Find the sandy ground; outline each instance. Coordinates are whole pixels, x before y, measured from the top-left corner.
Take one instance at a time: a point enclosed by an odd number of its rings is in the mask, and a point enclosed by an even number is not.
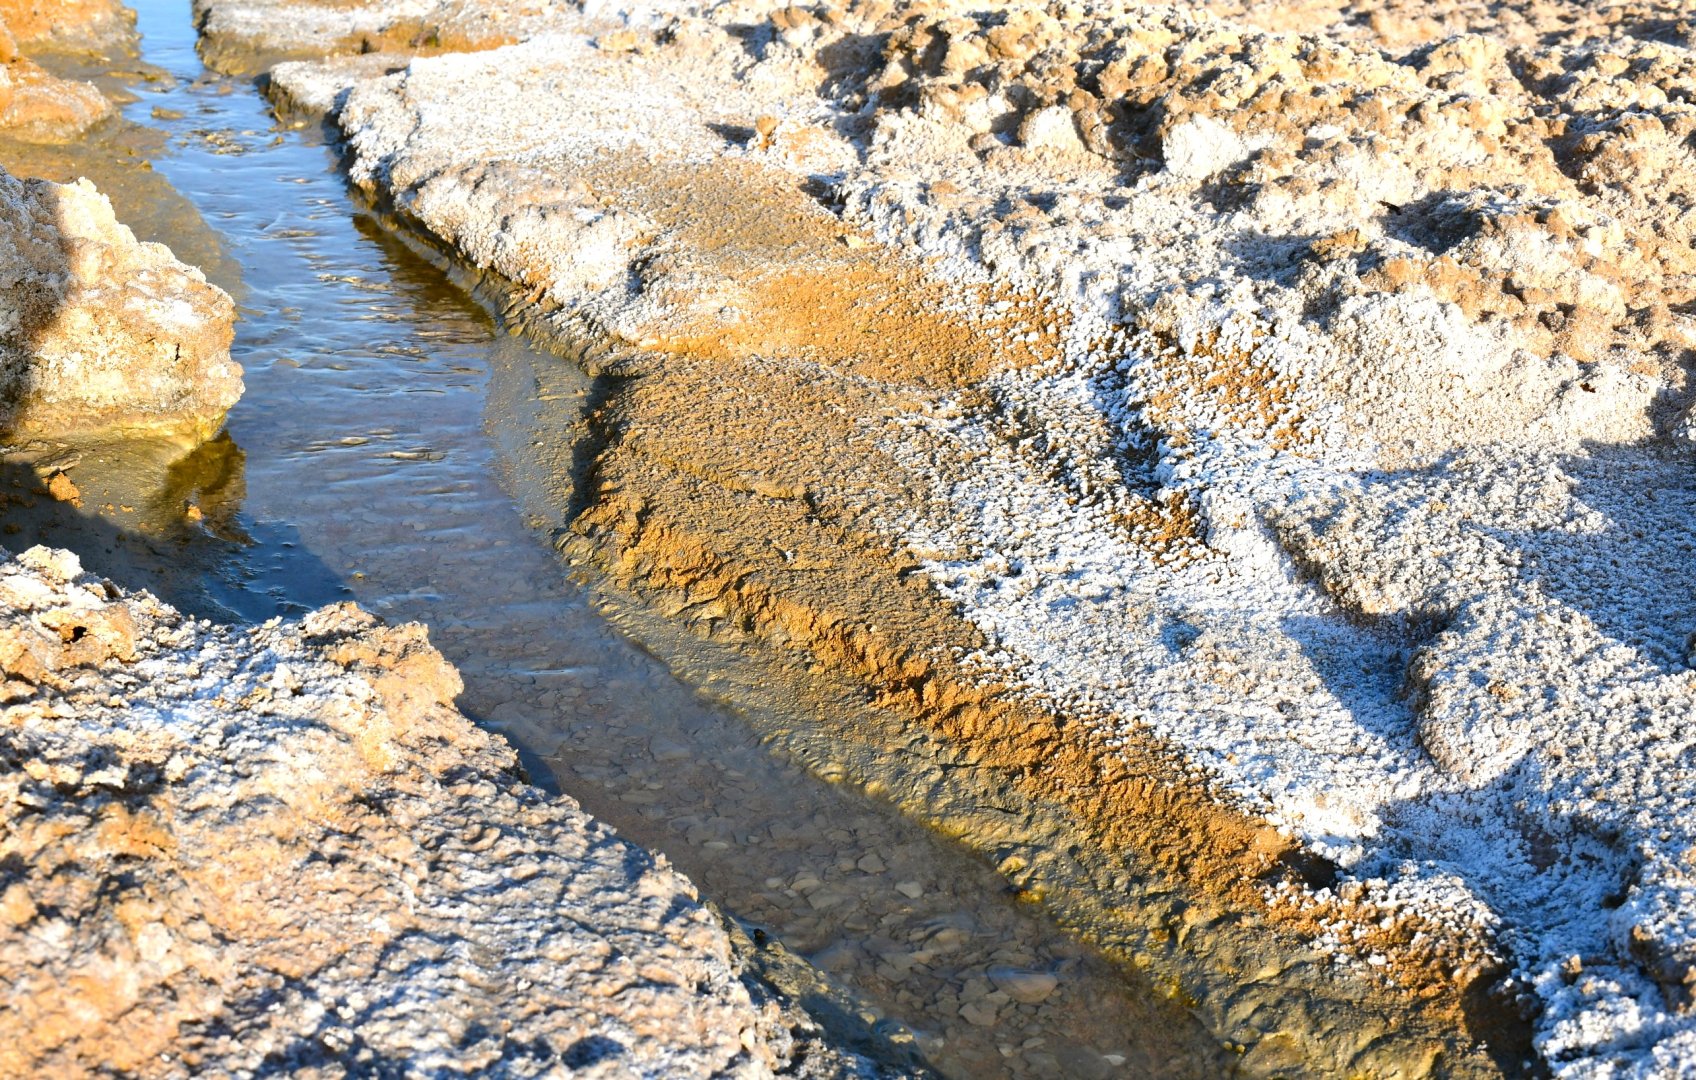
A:
[[[1215,1019],[1247,1048],[1284,1039],[1309,1061],[1370,1070],[1445,1027],[1458,1035],[1426,1069],[1496,1068],[1470,1040],[1512,1047],[1521,1011],[1542,1064],[1568,1076],[1676,1074],[1692,1065],[1692,773],[1691,414],[1690,20],[1674,5],[1372,5],[908,7],[874,4],[810,8],[736,5],[532,11],[508,25],[526,44],[432,59],[285,66],[272,79],[294,101],[334,108],[357,184],[456,257],[499,277],[536,330],[577,347],[603,379],[589,441],[552,469],[563,547],[677,619],[866,687],[879,706],[924,725],[1018,795],[1055,807],[1089,849],[1136,852],[1190,892],[1265,921],[1269,956],[1289,942],[1330,958],[1323,981],[1366,986],[1361,1006],[1414,1016],[1393,1052],[1281,1014]],[[232,3],[218,50],[274,51],[259,5]]]

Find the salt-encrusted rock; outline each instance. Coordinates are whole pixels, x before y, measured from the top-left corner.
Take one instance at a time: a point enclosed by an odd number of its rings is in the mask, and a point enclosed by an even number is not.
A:
[[[533,0],[289,0],[194,0],[195,17],[201,32],[201,50],[209,65],[227,71],[251,70],[288,57],[318,57],[327,54],[366,54],[382,51],[425,54],[490,48],[520,40],[566,21],[576,23],[582,18],[575,5],[538,3]]]
[[[28,59],[20,57],[0,66],[0,132],[26,142],[58,143],[71,141],[116,112],[109,101],[93,85],[53,77]]]
[[[280,62],[270,69],[265,80],[268,97],[280,113],[322,116],[336,111],[353,85],[365,79],[390,73],[405,67],[410,57],[396,53],[378,52],[337,57],[325,60]]]
[[[1696,447],[1696,406],[1691,406],[1679,419],[1674,425],[1672,434],[1675,439],[1687,446]]]
[[[351,604],[325,608],[296,623],[230,629],[188,619],[144,593],[125,593],[84,573],[71,553],[35,547],[0,566],[0,1036],[0,1075],[70,1076],[108,1070],[139,1077],[275,1074],[726,1077],[766,1075],[777,1061],[766,1035],[771,1026],[733,972],[724,931],[685,879],[561,799],[551,799],[520,781],[514,752],[453,709],[461,681],[414,624],[389,629]]]
[[[128,44],[134,34],[135,14],[118,0],[0,0],[0,20],[16,45],[28,51],[44,48],[64,50],[106,50]]]
[[[93,84],[57,78],[20,53],[20,49],[56,48],[65,49],[92,48],[113,44],[128,32],[134,17],[119,5],[98,0],[60,5],[0,0],[0,134],[27,142],[52,143],[71,141],[116,112],[113,106]]]
[[[130,229],[115,220],[110,203],[85,180],[67,185],[0,175],[0,441],[10,444],[135,435],[157,436],[192,445],[213,435],[242,390],[240,367],[230,357],[234,312],[232,300],[194,268],[179,263],[163,245],[139,242]]]

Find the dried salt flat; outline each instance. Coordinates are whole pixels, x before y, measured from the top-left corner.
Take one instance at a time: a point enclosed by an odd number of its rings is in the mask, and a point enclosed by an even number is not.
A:
[[[1667,209],[1638,192],[1580,187],[1522,165],[1487,183],[1490,163],[1463,125],[1399,147],[1356,133],[1233,116],[1225,138],[1198,131],[1206,116],[1165,127],[1165,167],[1089,184],[1039,149],[1003,146],[949,176],[966,203],[1043,189],[1053,209],[1015,224],[922,197],[923,184],[883,178],[947,143],[961,118],[898,117],[862,175],[846,180],[848,211],[886,238],[950,260],[964,276],[991,271],[1059,290],[1082,313],[1067,362],[1054,371],[1008,375],[1002,395],[1047,418],[1047,457],[1024,460],[979,416],[921,420],[894,445],[921,459],[938,443],[970,442],[983,468],[945,481],[956,516],[917,530],[915,545],[974,552],[927,570],[995,644],[979,657],[987,676],[1008,677],[1112,730],[1151,729],[1328,859],[1377,906],[1490,928],[1540,1001],[1537,1048],[1560,1075],[1667,1075],[1693,1067],[1696,1039],[1690,1008],[1696,689],[1689,643],[1696,605],[1688,580],[1696,495],[1688,447],[1675,439],[1687,373],[1666,361],[1689,341],[1685,317],[1673,315],[1664,336],[1609,326],[1554,342],[1443,282],[1441,274],[1476,265],[1471,288],[1487,291],[1490,273],[1546,285],[1544,303],[1603,304],[1616,317],[1686,280],[1680,255],[1636,270],[1641,292],[1593,273],[1620,252],[1621,223],[1661,219]],[[1607,92],[1654,96],[1653,67],[1609,64],[1609,49],[1679,61],[1673,81],[1689,77],[1688,54],[1608,41],[1559,61],[1578,71],[1560,104],[1575,114],[1608,110],[1570,91],[1592,65],[1619,76]],[[1153,544],[1114,523],[1138,497],[1195,508],[1193,542]],[[1325,265],[1321,239],[1348,232],[1343,242],[1418,266],[1426,276],[1390,290],[1354,266]],[[1267,37],[1167,20],[1156,32],[1248,40],[1275,59],[1332,44],[1321,38]],[[1135,458],[1130,490],[1099,486],[1101,463]],[[1384,91],[1453,104],[1392,68]],[[1242,208],[1220,213],[1214,186],[1252,183]],[[1684,151],[1642,156],[1645,171],[1682,168]],[[1590,230],[1550,236],[1555,204]],[[1181,75],[1168,112],[1223,104],[1184,96]],[[1418,229],[1396,220],[1403,204],[1429,206]],[[1101,348],[1104,324],[1133,323]]]

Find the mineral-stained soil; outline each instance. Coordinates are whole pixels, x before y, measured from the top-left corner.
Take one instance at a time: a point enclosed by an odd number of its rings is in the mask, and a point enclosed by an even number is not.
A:
[[[20,180],[0,171],[0,279],[6,288],[0,294],[0,440],[11,446],[147,436],[191,446],[213,436],[242,390],[240,367],[229,356],[235,309],[230,297],[161,245],[141,242],[114,217],[109,201],[85,181],[62,185],[40,180]]]
[[[1329,957],[1335,986],[1359,986],[1359,1008],[1415,1018],[1367,1048],[1338,1037],[1346,1025],[1198,998],[1197,1008],[1245,1048],[1284,1040],[1321,1071],[1519,1069],[1527,1051],[1564,1076],[1677,1074],[1696,1067],[1692,907],[1696,809],[1696,596],[1690,588],[1696,267],[1692,260],[1693,23],[1676,3],[891,4],[828,5],[659,5],[508,27],[520,45],[355,71],[344,61],[277,69],[278,90],[335,107],[354,179],[399,220],[507,285],[514,311],[602,373],[589,440],[550,458],[563,548],[658,609],[806,668],[859,678],[877,703],[943,738],[1023,797],[1063,807],[1079,849],[1135,852],[1193,892],[1265,922],[1268,955],[1294,941]]]
[[[220,628],[83,573],[74,554],[35,547],[0,560],[0,943],[0,1071],[10,1076],[129,1076],[442,1074],[640,1076],[874,1075],[876,1071],[809,1038],[768,994],[756,1008],[733,966],[725,931],[681,876],[583,814],[570,800],[547,797],[521,781],[512,749],[474,726],[452,706],[461,682],[416,624],[390,628],[350,604],[321,609],[296,623]]]

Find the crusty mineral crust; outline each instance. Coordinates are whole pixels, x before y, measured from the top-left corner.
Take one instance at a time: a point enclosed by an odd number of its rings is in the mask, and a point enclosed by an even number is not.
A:
[[[31,143],[62,143],[71,141],[114,114],[114,108],[99,90],[90,84],[57,78],[27,58],[17,56],[0,66],[0,134]]]
[[[45,50],[102,52],[127,48],[133,39],[134,15],[115,0],[68,0],[51,3],[41,0],[0,0],[0,135],[34,143],[60,143],[72,141],[115,113],[114,105],[93,85],[53,76],[23,54]]]
[[[101,51],[128,45],[133,40],[135,16],[120,0],[0,0],[0,21],[16,44],[28,51],[47,49]]]
[[[532,0],[194,0],[194,10],[201,33],[200,49],[209,67],[226,72],[258,71],[287,58],[317,58],[329,54],[367,54],[390,51],[424,55],[491,48],[511,43],[560,25],[577,25],[582,21],[579,5]]]
[[[324,608],[298,623],[227,629],[188,619],[143,593],[126,594],[83,573],[70,553],[35,547],[0,567],[0,1074],[69,1077],[114,1070],[134,1076],[410,1074],[557,1075],[688,1077],[767,1075],[776,1061],[762,1016],[732,970],[725,933],[682,876],[589,818],[567,799],[550,799],[519,780],[514,753],[453,709],[461,681],[414,624],[389,629],[350,604]]]
[[[194,268],[180,264],[163,245],[139,242],[129,229],[115,220],[110,203],[86,181],[65,185],[0,175],[0,357],[0,441],[9,444],[138,435],[163,437],[188,445],[213,436],[242,390],[240,367],[229,356],[235,310],[231,299]]]

